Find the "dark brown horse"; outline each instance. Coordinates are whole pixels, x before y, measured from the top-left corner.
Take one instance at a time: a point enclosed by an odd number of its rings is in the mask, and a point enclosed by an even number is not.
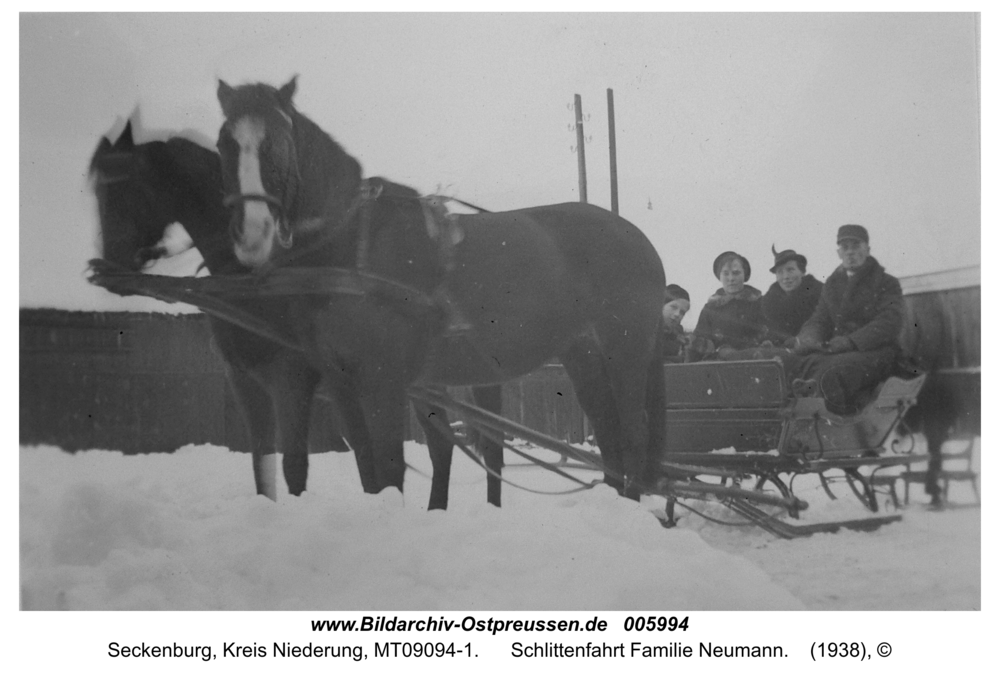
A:
[[[372,198],[373,182],[363,181],[359,163],[292,104],[295,80],[278,89],[260,83],[233,88],[220,81],[218,95],[225,118],[218,141],[235,254],[245,265],[262,270],[283,266],[363,268],[433,296],[447,299],[441,312],[418,315],[356,297],[299,298],[289,303],[290,324],[312,360],[331,382],[350,391],[360,425],[352,431],[365,485],[403,487],[402,424],[407,386],[416,383],[443,385],[493,385],[528,373],[555,356],[563,362],[583,408],[594,427],[609,482],[633,498],[640,493],[652,448],[663,442],[662,374],[656,348],[665,275],[659,257],[646,237],[629,222],[603,209],[575,202],[499,213],[462,216],[446,224],[429,221],[426,205],[411,189],[376,181],[377,198]],[[473,325],[466,336],[449,336],[445,331],[448,303]],[[305,463],[285,462],[286,481],[305,485]],[[289,467],[301,468],[301,478],[288,476]]]
[[[130,121],[115,143],[102,139],[90,162],[90,174],[98,204],[103,258],[121,268],[137,271],[166,252],[160,243],[169,224],[176,222],[184,226],[212,275],[245,273],[249,270],[236,260],[226,230],[228,214],[222,202],[221,170],[217,153],[181,137],[135,145]],[[286,399],[283,390],[297,391],[320,377],[300,353],[224,321],[209,317],[212,332],[251,439],[256,492],[275,498],[274,452],[275,421]],[[284,313],[284,303],[266,299],[235,301],[240,309],[265,320],[279,321]],[[301,424],[302,443],[306,443],[307,420]],[[293,412],[301,420],[302,408]]]
[[[184,226],[212,276],[249,272],[236,258],[227,228],[230,214],[223,205],[222,177],[218,154],[190,140],[179,138],[135,144],[130,121],[114,144],[103,138],[91,160],[90,173],[98,203],[103,258],[118,268],[139,272],[149,262],[169,253],[161,244],[168,226],[176,221]],[[258,493],[275,497],[273,458],[278,446],[292,458],[301,458],[305,451],[308,408],[305,398],[322,375],[300,353],[251,330],[245,330],[229,322],[209,316],[214,338],[226,365],[228,377],[252,440],[255,479]],[[280,329],[286,322],[287,303],[263,298],[251,302],[244,299],[229,300],[235,308]],[[439,460],[435,465],[429,508],[446,508],[450,463]],[[438,457],[450,458],[450,442],[424,417],[429,442]],[[477,400],[497,401],[493,408],[499,410],[499,387],[488,387],[475,391]],[[398,190],[410,201],[416,196],[412,191],[392,187],[382,199],[388,202]],[[349,410],[358,409],[353,401],[339,402]],[[278,427],[289,430],[276,437]],[[303,452],[289,450],[302,444]],[[354,421],[355,429],[364,425]]]

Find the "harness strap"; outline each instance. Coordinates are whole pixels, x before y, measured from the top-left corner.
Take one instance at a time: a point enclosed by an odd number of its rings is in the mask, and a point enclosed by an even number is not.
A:
[[[284,208],[280,200],[273,196],[265,193],[252,193],[244,194],[232,194],[228,195],[223,198],[223,206],[229,208],[248,201],[258,201],[266,203],[275,207],[283,212]]]
[[[572,458],[612,477],[624,481],[623,477],[605,467],[599,456],[548,436],[500,416],[454,399],[442,392],[434,389],[415,385],[410,388],[411,397],[419,397],[428,402],[460,415],[473,425],[485,427],[501,433],[510,433],[544,448]]]
[[[558,474],[582,486],[564,491],[543,491],[529,488],[511,481],[487,466],[481,458],[469,448],[464,442],[457,438],[451,428],[445,424],[438,416],[430,416],[424,415],[446,439],[457,447],[488,474],[513,487],[531,493],[545,495],[560,495],[574,493],[590,489],[603,482],[596,480],[586,483],[546,462],[519,451],[505,442],[504,446],[533,463]],[[423,388],[411,388],[410,397],[413,402],[421,406],[427,406],[427,400],[424,395],[427,390]]]
[[[435,195],[420,198],[428,237],[438,245],[439,256],[442,270],[446,273],[453,271],[455,267],[455,247],[464,239],[464,234],[453,215],[449,214],[445,205],[446,198]]]
[[[383,190],[383,186],[379,184],[373,187],[366,178],[359,188],[358,194],[348,211],[344,219],[344,223],[349,223],[354,214],[361,208],[361,218],[359,227],[356,257],[356,268],[363,272],[367,270],[369,262],[369,255],[371,232],[372,210],[370,205],[378,199]]]

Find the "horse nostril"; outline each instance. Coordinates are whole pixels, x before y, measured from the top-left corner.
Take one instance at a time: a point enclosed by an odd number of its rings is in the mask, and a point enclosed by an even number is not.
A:
[[[283,219],[279,219],[276,224],[277,238],[279,245],[286,249],[291,248],[293,241],[293,233],[291,227]]]
[[[230,225],[229,230],[231,238],[235,241],[239,241],[242,237],[242,219],[235,215],[230,221]]]

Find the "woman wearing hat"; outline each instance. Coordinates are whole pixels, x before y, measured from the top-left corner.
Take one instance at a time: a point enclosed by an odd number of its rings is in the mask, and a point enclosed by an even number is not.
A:
[[[795,345],[795,339],[804,323],[810,318],[818,303],[821,295],[823,284],[806,272],[807,258],[791,249],[777,252],[772,244],[772,252],[775,258],[774,266],[769,270],[776,275],[776,279],[762,299],[762,310],[769,333],[767,338],[775,345],[792,349]]]
[[[747,284],[751,273],[749,262],[745,257],[732,251],[726,251],[718,256],[713,263],[713,271],[723,285],[709,299],[701,313],[695,330],[696,348],[703,357],[731,358],[738,357],[735,351],[757,347],[765,337],[767,331],[762,310],[761,295],[759,290]]]
[[[677,284],[671,284],[666,286],[662,311],[663,323],[663,345],[662,354],[665,361],[675,363],[683,362],[685,358],[685,350],[689,342],[689,338],[684,332],[681,322],[690,308],[690,298],[688,292]]]

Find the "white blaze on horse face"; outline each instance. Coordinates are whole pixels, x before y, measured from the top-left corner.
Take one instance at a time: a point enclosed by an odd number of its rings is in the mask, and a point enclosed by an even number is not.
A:
[[[261,201],[247,200],[242,203],[243,213],[243,225],[240,241],[236,242],[236,254],[241,263],[253,267],[260,266],[269,260],[277,230],[276,223],[267,204]],[[241,195],[266,195],[262,180],[259,153],[261,143],[264,138],[264,125],[260,120],[248,117],[239,120],[234,127],[233,137],[239,148],[238,177]]]

